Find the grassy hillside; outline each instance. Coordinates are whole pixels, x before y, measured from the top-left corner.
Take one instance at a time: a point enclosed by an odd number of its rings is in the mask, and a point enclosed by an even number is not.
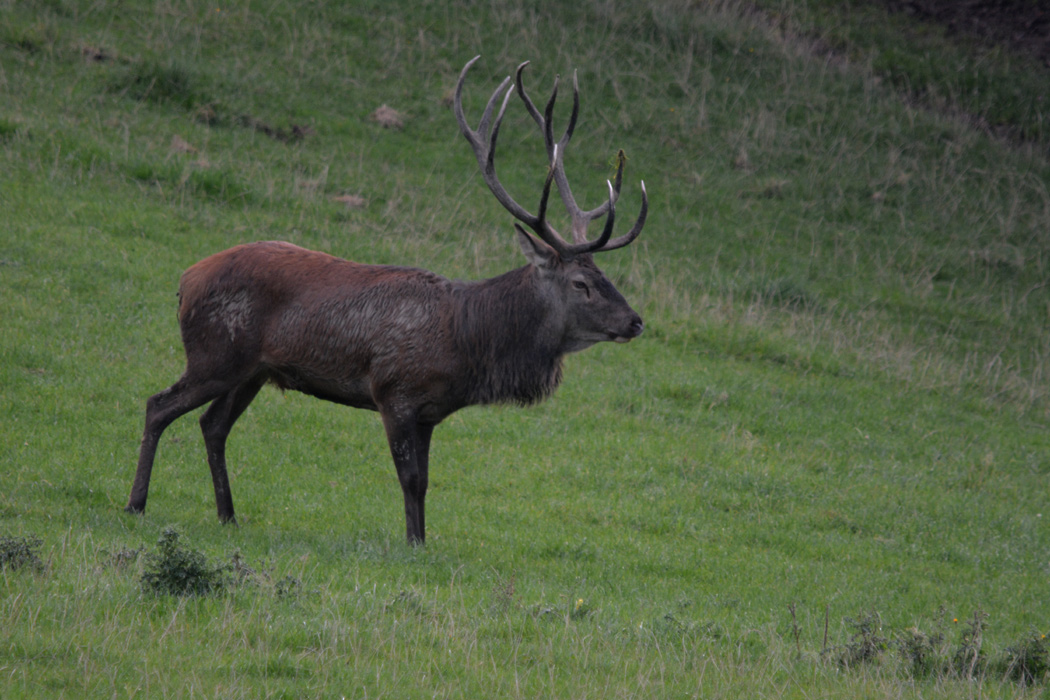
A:
[[[1050,532],[1050,174],[1042,113],[1015,91],[1020,139],[981,127],[947,76],[920,70],[926,101],[886,73],[966,50],[933,32],[917,44],[861,31],[882,16],[827,13],[823,3],[637,2],[628,9],[609,3],[98,3],[0,1],[0,657],[0,697],[1040,697],[1050,663]],[[464,102],[476,121],[491,90],[524,59],[533,98],[545,96],[556,74],[578,70],[583,111],[566,163],[578,199],[598,203],[621,146],[629,156],[620,212],[636,212],[642,178],[650,194],[650,221],[638,242],[597,260],[647,322],[646,334],[627,346],[605,344],[569,358],[563,388],[541,407],[466,409],[434,431],[426,548],[405,547],[400,491],[377,416],[266,388],[232,433],[228,454],[239,527],[218,525],[197,421],[190,415],[164,433],[145,516],[124,514],[147,397],[176,380],[184,365],[174,310],[179,273],[202,257],[241,242],[278,238],[359,261],[418,265],[458,279],[491,276],[522,264],[508,216],[487,191],[448,105],[461,65],[478,53]],[[521,202],[535,202],[545,173],[540,136],[520,105],[512,102],[497,156],[501,179]],[[1040,71],[1003,52],[973,63],[976,90],[1004,71],[1021,85]],[[221,590],[196,596],[165,595],[150,585],[166,572],[189,573]],[[372,117],[382,104],[400,113],[399,128]]]

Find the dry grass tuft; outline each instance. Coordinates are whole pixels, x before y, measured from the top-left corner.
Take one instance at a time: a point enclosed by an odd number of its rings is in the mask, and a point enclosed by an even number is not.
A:
[[[174,153],[197,153],[198,149],[181,137],[177,135],[173,135],[169,148],[170,151]]]
[[[371,120],[386,128],[399,130],[404,127],[405,118],[403,114],[385,104],[383,104],[370,115]]]
[[[333,202],[344,204],[349,209],[357,209],[364,208],[367,204],[367,200],[359,195],[347,194],[336,196],[331,198]]]

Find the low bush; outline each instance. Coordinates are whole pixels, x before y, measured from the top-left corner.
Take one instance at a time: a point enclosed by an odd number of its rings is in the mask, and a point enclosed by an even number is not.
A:
[[[158,542],[158,550],[145,554],[145,566],[140,581],[145,591],[159,595],[207,595],[221,592],[230,585],[229,566],[222,564],[212,565],[203,553],[185,547],[179,544],[179,535],[175,529],[169,527],[162,532]]]
[[[27,567],[34,570],[43,570],[44,566],[42,561],[36,552],[42,544],[42,540],[34,536],[22,537],[15,537],[1,536],[0,541],[0,570],[7,569],[15,570]]]

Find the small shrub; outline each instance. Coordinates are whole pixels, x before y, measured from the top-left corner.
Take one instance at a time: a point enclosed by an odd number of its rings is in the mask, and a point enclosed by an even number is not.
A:
[[[0,541],[0,570],[7,568],[15,570],[25,567],[38,571],[43,570],[44,566],[37,552],[43,541],[34,536],[24,537],[13,537],[1,536]]]
[[[221,592],[229,583],[228,569],[226,565],[211,565],[202,553],[184,547],[179,544],[179,534],[172,528],[165,528],[158,541],[158,551],[145,554],[145,568],[141,578],[141,585],[145,591],[161,595],[204,595]]]
[[[882,620],[876,611],[857,619],[846,618],[846,623],[855,629],[854,633],[838,657],[838,661],[841,666],[848,668],[858,665],[875,661],[879,658],[888,645],[888,639],[882,635]]]
[[[974,614],[970,622],[966,624],[961,635],[960,642],[953,657],[953,669],[960,677],[970,680],[980,677],[984,673],[985,659],[982,647],[983,641],[984,620],[989,616],[979,609]]]
[[[145,61],[129,65],[127,69],[114,77],[110,83],[110,89],[115,92],[122,93],[133,99],[155,103],[173,104],[184,109],[189,109],[211,102],[205,95],[202,78],[186,67],[176,62]]]
[[[303,587],[301,579],[288,575],[277,581],[274,585],[274,593],[278,599],[292,599],[296,598],[302,593]]]
[[[1004,676],[1014,681],[1029,685],[1038,682],[1050,680],[1050,643],[1045,634],[1034,634],[1016,645],[1007,648],[1005,657],[1000,664]]]
[[[939,633],[928,634],[920,630],[915,626],[904,631],[895,641],[896,646],[901,657],[914,677],[928,677],[935,676],[943,672],[946,666],[944,654],[945,636]]]
[[[109,557],[109,561],[111,565],[119,569],[123,569],[137,561],[142,552],[142,548],[132,549],[125,548],[113,553]]]

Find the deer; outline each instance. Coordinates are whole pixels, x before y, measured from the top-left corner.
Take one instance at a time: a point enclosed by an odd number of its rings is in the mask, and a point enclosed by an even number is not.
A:
[[[266,383],[380,415],[403,495],[408,545],[425,544],[424,502],[428,487],[429,453],[433,429],[451,414],[467,406],[503,403],[530,405],[549,397],[561,383],[563,357],[603,341],[628,342],[642,334],[644,322],[594,262],[592,255],[625,247],[638,237],[647,219],[648,197],[642,180],[640,212],[630,230],[612,237],[625,160],[621,149],[607,197],[595,210],[580,209],[565,174],[564,154],[579,116],[579,85],[574,73],[572,110],[565,133],[555,142],[551,120],[558,91],[558,78],[542,114],[525,92],[522,74],[529,62],[518,65],[513,85],[508,75],[490,96],[476,130],[467,123],[462,104],[463,86],[478,55],[463,66],[452,105],[459,128],[474,151],[485,185],[514,219],[515,236],[528,264],[495,277],[478,281],[454,281],[427,270],[403,266],[361,264],[280,241],[249,242],[214,254],[189,267],[180,278],[177,316],[186,358],[185,373],[172,385],[149,398],[135,476],[125,511],[141,515],[145,509],[151,473],[162,432],[178,417],[210,403],[199,417],[220,523],[236,523],[226,463],[226,442],[232,427]],[[549,165],[535,215],[512,199],[496,175],[495,154],[498,134],[510,99],[516,93],[542,133]],[[571,243],[561,236],[546,219],[552,186],[556,189],[571,219]],[[606,221],[598,238],[588,240],[587,225],[603,216]]]

